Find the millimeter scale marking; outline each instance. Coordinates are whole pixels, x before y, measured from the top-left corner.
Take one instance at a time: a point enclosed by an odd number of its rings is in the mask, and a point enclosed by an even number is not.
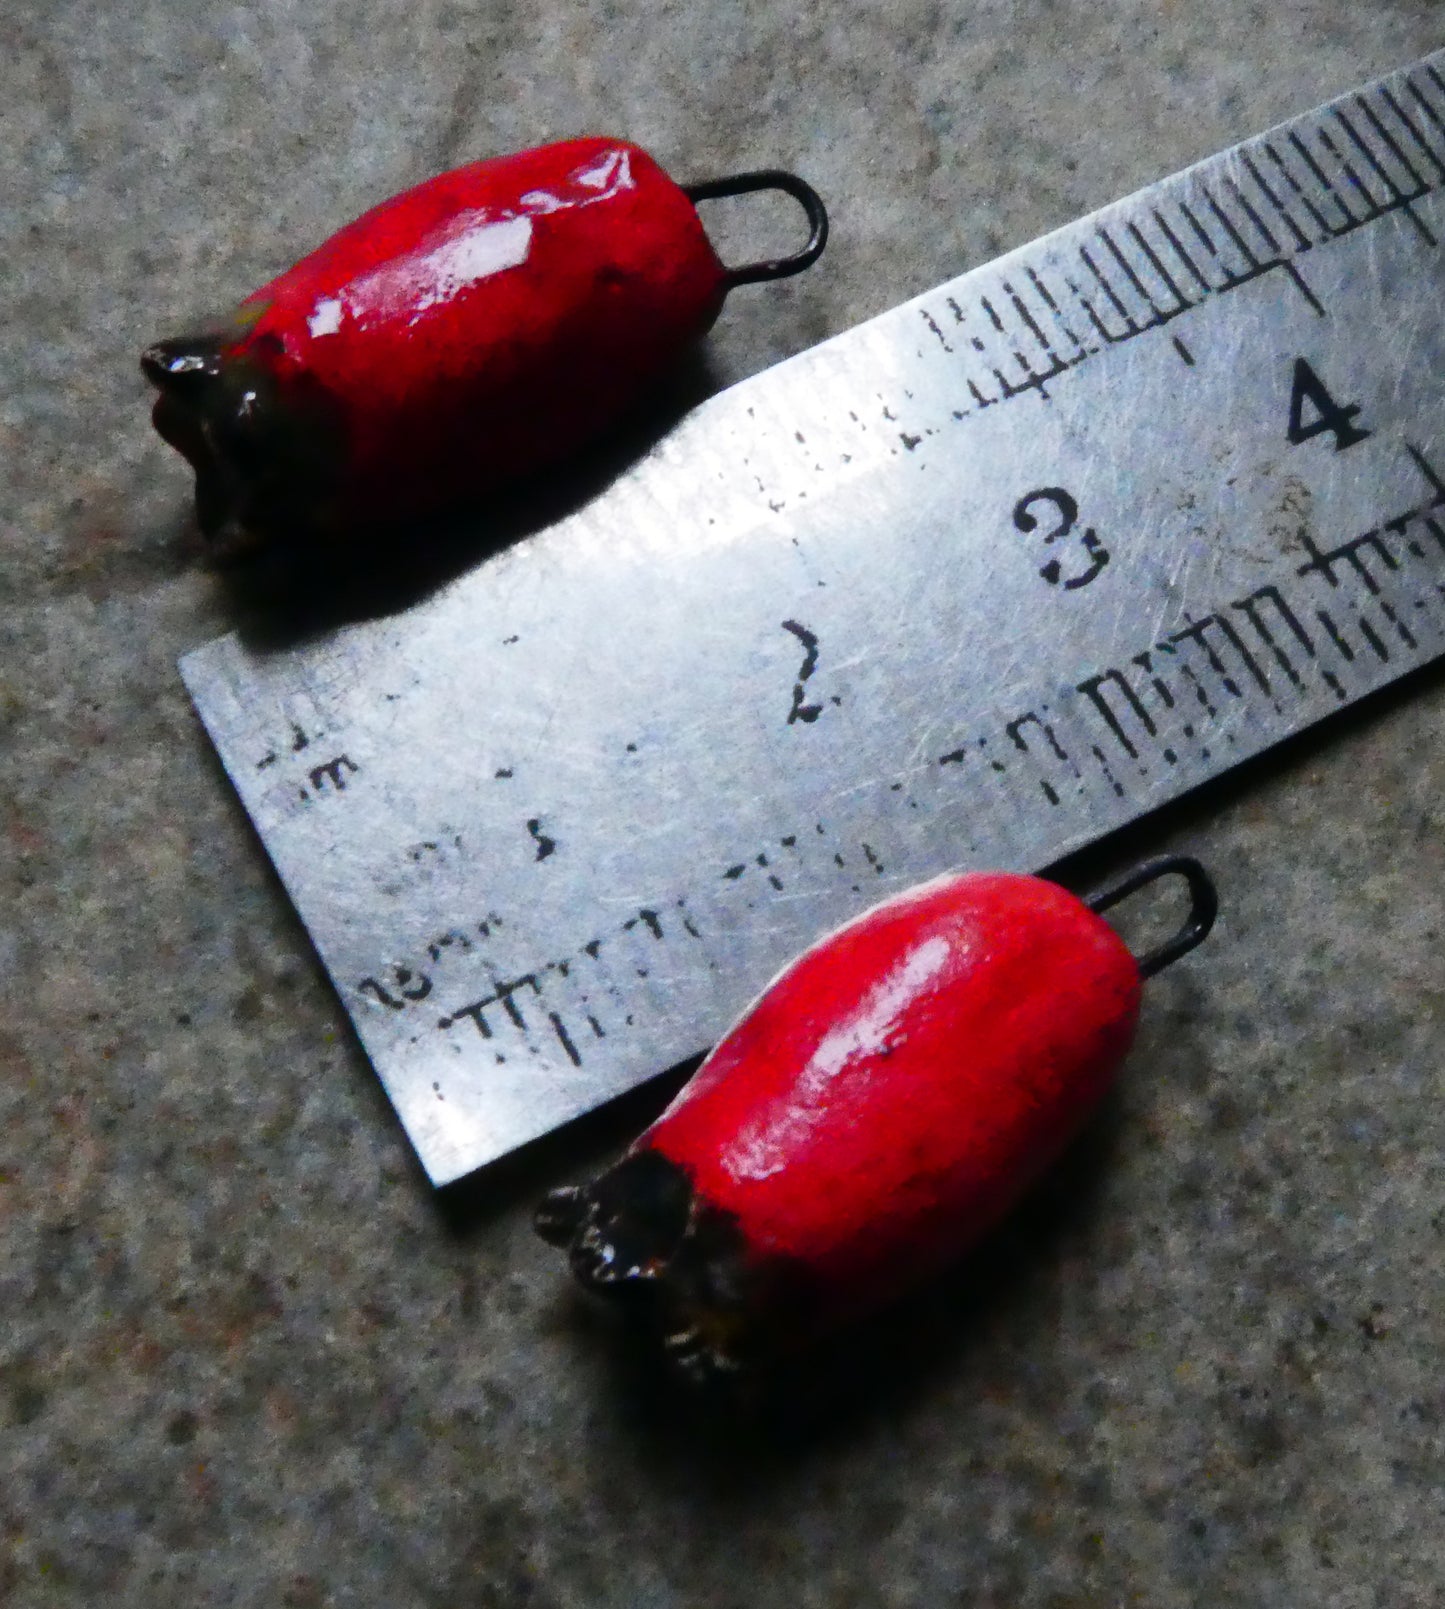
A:
[[[270,655],[223,638],[182,661],[188,688],[433,1181],[453,1180],[705,1048],[790,956],[878,898],[950,868],[1039,868],[1250,757],[1445,651],[1445,52],[1172,177],[720,394],[590,506],[399,615]]]

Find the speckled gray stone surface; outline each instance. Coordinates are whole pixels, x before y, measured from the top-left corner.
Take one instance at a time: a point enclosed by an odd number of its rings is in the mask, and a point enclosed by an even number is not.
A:
[[[737,377],[1445,40],[1445,7],[1420,0],[1301,4],[874,0],[843,6],[340,0],[330,6],[14,0],[0,24],[0,442],[0,1104],[0,1600],[8,1605],[707,1606],[1423,1606],[1445,1603],[1445,1162],[1442,678],[1431,674],[1107,849],[1115,861],[1186,843],[1217,868],[1227,914],[1209,948],[1157,981],[1123,1092],[1055,1182],[985,1254],[812,1370],[798,1406],[753,1426],[692,1426],[630,1370],[526,1222],[538,1192],[601,1161],[654,1106],[649,1094],[446,1203],[429,1192],[181,693],[176,654],[230,625],[226,594],[192,562],[186,474],[151,434],[135,353],[150,338],[242,293],[364,205],[454,160],[595,128],[630,133],[686,176],[780,161],[810,176],[832,203],[835,244],[813,274],[733,301],[710,346],[714,381]]]

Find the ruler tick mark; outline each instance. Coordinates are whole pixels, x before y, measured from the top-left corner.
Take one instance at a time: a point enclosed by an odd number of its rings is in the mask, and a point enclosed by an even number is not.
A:
[[[1045,282],[1034,268],[1030,267],[1024,270],[1031,283],[1050,312],[1054,321],[1079,355],[1072,362],[1081,361],[1084,356],[1093,356],[1097,349],[1086,348],[1063,317],[1062,309]]]
[[[1086,247],[1080,247],[1079,255],[1105,293],[1115,310],[1123,321],[1129,334],[1138,334],[1138,327],[1110,282],[1098,268]],[[1100,323],[1101,333],[1105,333],[1104,328]]]
[[[1271,250],[1278,255],[1282,249],[1280,243],[1264,222],[1261,216],[1232,177],[1226,176],[1224,181],[1244,212]]]
[[[1430,508],[1445,506],[1445,482],[1421,450],[1412,444],[1406,442],[1406,451],[1429,484],[1433,494]]]
[[[1152,216],[1177,256],[1188,269],[1200,288],[1206,295],[1212,294],[1213,288],[1180,241],[1160,210],[1155,209]]]
[[[1379,210],[1379,204],[1348,160],[1338,148],[1328,131],[1322,127],[1316,130],[1316,138],[1338,165],[1355,194],[1363,200],[1369,213]]]
[[[1187,202],[1181,201],[1179,205],[1180,210],[1207,251],[1217,259],[1219,255],[1217,248],[1192,209]]]
[[[1430,186],[1405,154],[1399,143],[1389,132],[1376,113],[1363,96],[1357,96],[1354,101],[1360,112],[1368,121],[1416,186],[1415,199],[1425,194]],[[1357,144],[1363,145],[1358,136],[1354,135]]]
[[[1015,309],[1042,349],[1053,356],[1052,347],[1024,301],[1005,281],[1003,287]]]
[[[1236,226],[1209,190],[1201,183],[1200,190],[1213,213],[1248,264],[1251,271],[1260,272],[1265,266],[1250,249]]]
[[[1121,798],[1125,797],[1125,789],[1113,774],[1103,750],[1097,745],[1092,745],[1092,751],[1098,761],[1103,774],[1117,797]]]
[[[920,309],[921,315],[925,323],[935,336],[945,352],[951,354],[954,350],[945,337],[941,329],[930,312],[926,309]]]
[[[1361,632],[1382,663],[1389,662],[1389,653],[1384,643],[1375,631],[1366,617],[1362,614],[1358,614],[1356,618]]]
[[[1184,295],[1139,227],[1137,223],[1131,222],[1127,228],[1175,300],[1177,307],[1169,313],[1171,317],[1186,310],[1193,305]]]
[[[1389,603],[1382,599],[1378,603],[1381,611],[1394,627],[1402,642],[1410,649],[1419,648],[1417,640]]]
[[[1445,181],[1445,162],[1425,138],[1388,86],[1382,86],[1381,97],[1394,113],[1397,119],[1428,158],[1436,169],[1440,179]]]
[[[1433,248],[1438,247],[1438,240],[1433,232],[1410,204],[1404,204],[1400,209],[1427,245]]]
[[[1262,148],[1278,169],[1281,176],[1295,192],[1297,198],[1319,229],[1322,241],[1333,238],[1335,232],[1313,201],[1300,184],[1294,173],[1290,171],[1283,158],[1273,144],[1266,142]]]
[[[1348,665],[1355,657],[1355,652],[1340,634],[1339,629],[1328,610],[1318,609],[1315,613],[1316,618],[1329,635],[1329,640],[1339,649],[1340,655]]]
[[[1385,188],[1385,196],[1398,198],[1403,192],[1381,165],[1376,155],[1360,137],[1360,132],[1337,105],[1331,114],[1352,144],[1363,156]],[[1365,182],[1350,164],[1343,151],[1339,150],[1326,129],[1320,129],[1319,137],[1361,195],[1366,196],[1372,208],[1379,208],[1379,202],[1374,197]]]
[[[1288,136],[1289,143],[1294,147],[1321,185],[1328,193],[1339,209],[1343,217],[1345,229],[1352,229],[1361,222],[1349,209],[1335,187],[1325,174],[1297,132],[1291,132]],[[1336,234],[1342,231],[1332,229],[1331,233]]]
[[[1260,191],[1269,201],[1280,218],[1286,223],[1294,237],[1298,248],[1304,252],[1312,248],[1313,243],[1299,226],[1283,202],[1266,181],[1247,149],[1242,154],[1242,161]]]
[[[1281,265],[1295,287],[1317,315],[1322,318],[1326,316],[1325,308],[1316,296],[1296,264],[1286,259]]]
[[[1158,307],[1148,290],[1106,229],[1102,227],[1098,231],[1099,238],[1124,272],[1126,277],[1144,301],[1156,315],[1162,315],[1163,310]]]

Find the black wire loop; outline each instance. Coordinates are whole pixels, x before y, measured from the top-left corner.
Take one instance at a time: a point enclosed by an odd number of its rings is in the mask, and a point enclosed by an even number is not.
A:
[[[1113,888],[1087,902],[1093,912],[1101,914],[1147,885],[1167,875],[1181,875],[1188,885],[1191,903],[1185,923],[1174,936],[1136,960],[1142,978],[1151,977],[1198,946],[1209,934],[1217,917],[1218,897],[1214,883],[1200,862],[1189,856],[1171,856],[1144,864]]]
[[[806,245],[792,256],[765,260],[725,270],[729,290],[741,284],[785,278],[803,271],[814,263],[824,250],[828,236],[828,217],[823,201],[814,189],[798,176],[783,170],[761,170],[682,186],[684,193],[694,202],[767,190],[780,190],[798,201],[806,214],[811,232]]]

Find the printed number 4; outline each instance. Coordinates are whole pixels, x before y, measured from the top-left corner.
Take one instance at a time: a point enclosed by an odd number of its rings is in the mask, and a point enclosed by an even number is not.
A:
[[[1293,372],[1287,438],[1293,444],[1301,444],[1325,433],[1333,436],[1337,453],[1367,439],[1372,432],[1355,423],[1361,404],[1339,404],[1306,359],[1296,358]],[[1062,487],[1044,487],[1023,496],[1014,507],[1012,517],[1014,528],[1027,535],[1040,529],[1041,518],[1033,512],[1036,505],[1051,505],[1054,520],[1042,538],[1046,547],[1074,535],[1080,512],[1075,498]],[[1087,527],[1077,537],[1088,563],[1074,574],[1065,575],[1063,561],[1051,556],[1037,572],[1049,584],[1073,591],[1092,583],[1111,559],[1095,530]]]
[[[1361,404],[1340,405],[1305,358],[1297,358],[1294,367],[1287,439],[1293,444],[1300,444],[1322,434],[1329,433],[1335,437],[1335,451],[1341,451],[1368,438],[1371,432],[1358,426],[1353,422],[1361,410]],[[1307,422],[1305,418],[1306,403],[1314,416]]]
[[[1054,526],[1044,534],[1044,544],[1048,546],[1072,534],[1079,517],[1079,509],[1075,499],[1063,488],[1049,487],[1032,492],[1019,500],[1013,511],[1013,524],[1018,531],[1029,534],[1038,529],[1041,520],[1030,510],[1038,503],[1052,504],[1056,516]],[[1087,567],[1066,578],[1059,558],[1050,558],[1037,573],[1051,585],[1060,585],[1067,590],[1075,590],[1091,583],[1109,562],[1109,554],[1092,528],[1086,528],[1078,538],[1089,561]]]

